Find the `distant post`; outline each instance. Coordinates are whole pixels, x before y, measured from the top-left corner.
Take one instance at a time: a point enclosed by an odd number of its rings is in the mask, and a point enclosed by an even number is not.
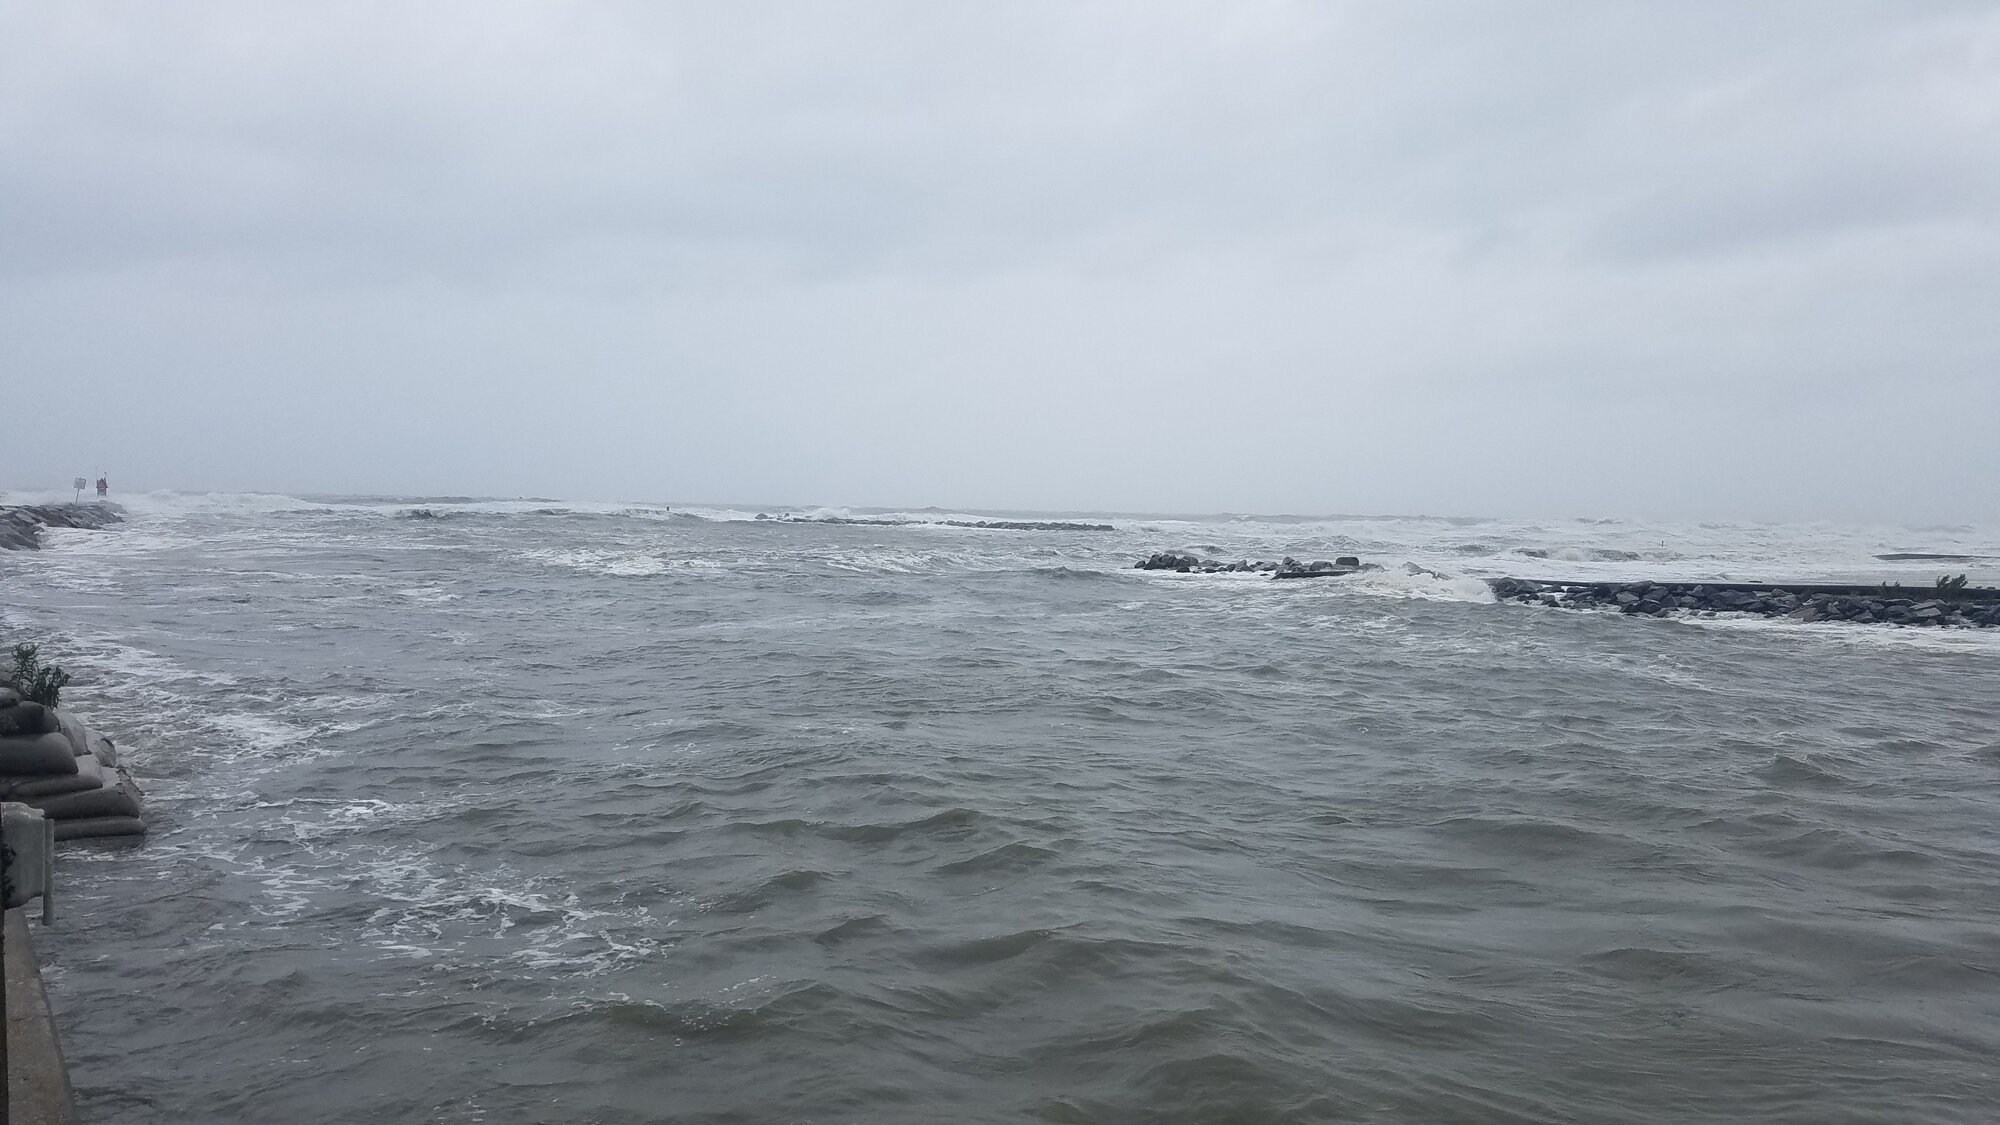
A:
[[[81,492],[88,484],[86,478],[79,477],[73,479],[73,487],[75,491],[75,498],[76,502],[80,503]]]

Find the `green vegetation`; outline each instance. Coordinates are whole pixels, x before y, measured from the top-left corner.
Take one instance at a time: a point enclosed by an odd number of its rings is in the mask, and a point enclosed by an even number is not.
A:
[[[1936,581],[1936,592],[1939,597],[1946,600],[1956,600],[1960,599],[1967,584],[1967,576],[1963,574],[1952,578],[1940,576]]]
[[[70,682],[71,676],[59,666],[41,664],[38,646],[33,644],[20,644],[13,649],[13,662],[9,677],[23,698],[51,707],[57,706],[61,689]]]

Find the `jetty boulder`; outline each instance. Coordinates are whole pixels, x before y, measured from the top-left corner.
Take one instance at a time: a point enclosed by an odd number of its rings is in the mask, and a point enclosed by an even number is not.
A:
[[[124,520],[124,510],[115,504],[99,501],[94,503],[8,506],[0,508],[0,550],[33,550],[41,547],[41,531],[44,526],[96,530]]]
[[[1206,560],[1190,552],[1162,551],[1136,562],[1133,568],[1145,570],[1171,570],[1183,573],[1268,573],[1275,578],[1339,576],[1366,570],[1380,570],[1380,564],[1364,564],[1355,556],[1341,556],[1332,561],[1321,560],[1306,565],[1287,555],[1279,562],[1240,560],[1232,562]]]

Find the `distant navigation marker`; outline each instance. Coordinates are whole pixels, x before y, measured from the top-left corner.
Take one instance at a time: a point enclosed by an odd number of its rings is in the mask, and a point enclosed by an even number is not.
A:
[[[73,487],[76,494],[75,498],[76,502],[80,502],[81,491],[88,485],[86,478],[78,477],[73,479]]]

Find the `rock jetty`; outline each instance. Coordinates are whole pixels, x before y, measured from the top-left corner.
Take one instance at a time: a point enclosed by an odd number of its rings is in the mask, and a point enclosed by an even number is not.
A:
[[[1625,614],[1664,617],[1678,613],[1708,615],[1724,613],[1782,617],[1804,622],[1834,622],[1943,627],[2000,627],[2000,589],[1966,588],[1961,579],[1941,580],[1935,588],[1801,584],[1631,582],[1627,583],[1592,583],[1539,581],[1508,577],[1488,580],[1497,600],[1563,608],[1615,610]]]
[[[1175,571],[1181,573],[1204,573],[1266,572],[1274,579],[1286,579],[1345,576],[1366,570],[1382,569],[1377,564],[1363,564],[1356,556],[1341,556],[1334,560],[1303,563],[1289,556],[1278,562],[1241,560],[1234,562],[1216,562],[1188,553],[1167,551],[1156,553],[1134,564],[1134,569]]]
[[[82,723],[72,712],[23,699],[12,684],[0,678],[0,801],[21,803],[40,810],[54,823],[56,840],[145,834],[140,792],[121,764],[114,740]]]
[[[125,519],[123,509],[106,502],[78,504],[0,506],[0,550],[35,550],[40,548],[42,529],[46,527],[101,529]]]

